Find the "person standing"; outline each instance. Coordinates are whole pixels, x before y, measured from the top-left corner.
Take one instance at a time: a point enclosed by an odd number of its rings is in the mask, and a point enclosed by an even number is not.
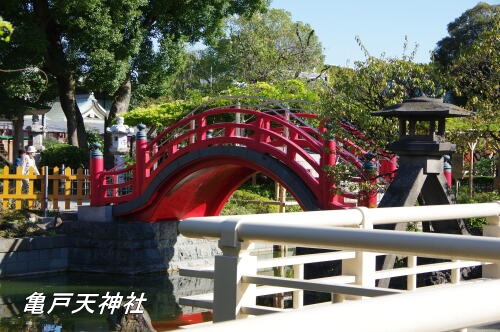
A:
[[[28,146],[27,151],[26,149],[26,154],[23,155],[22,162],[22,174],[26,175],[27,174],[29,173],[30,168],[33,168],[33,172],[36,176],[40,174],[36,165],[35,159],[34,157],[36,150],[33,146]],[[29,188],[29,179],[23,179],[23,192],[27,193]]]
[[[14,172],[16,172],[17,168],[18,167],[22,166],[22,162],[24,157],[26,153],[27,152],[23,149],[20,149],[18,152],[18,156],[16,157],[13,165],[14,169]]]

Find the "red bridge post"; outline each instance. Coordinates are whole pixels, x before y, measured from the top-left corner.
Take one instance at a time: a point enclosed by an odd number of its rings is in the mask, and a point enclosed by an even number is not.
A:
[[[337,154],[336,156],[336,140],[329,139],[324,142],[323,150],[320,159],[320,166],[321,170],[320,181],[322,196],[322,204],[324,209],[329,209],[334,197],[333,187],[333,183],[328,174],[326,168],[329,166],[334,166],[336,163]]]
[[[146,148],[147,144],[146,125],[142,124],[137,125],[138,131],[136,135],[136,166],[134,178],[135,179],[134,194],[135,197],[139,197],[141,194],[142,184],[149,175],[149,170],[146,169],[146,164],[149,160],[149,156]]]
[[[443,173],[446,179],[447,183],[450,188],[452,187],[452,167],[450,163],[451,158],[450,157],[449,155],[443,155],[443,161],[444,159],[443,167],[444,165]]]
[[[367,153],[364,157],[365,161],[362,166],[363,172],[366,179],[366,184],[369,186],[363,190],[360,190],[360,200],[359,205],[368,207],[369,208],[377,208],[377,190],[376,186],[377,180],[377,168],[376,163],[372,160],[375,156],[371,153]]]
[[[104,184],[104,179],[102,173],[104,170],[104,160],[103,155],[100,149],[101,145],[98,143],[94,143],[94,148],[91,153],[90,168],[90,206],[100,206],[104,205],[102,201],[104,197],[104,193],[102,189],[102,185]]]

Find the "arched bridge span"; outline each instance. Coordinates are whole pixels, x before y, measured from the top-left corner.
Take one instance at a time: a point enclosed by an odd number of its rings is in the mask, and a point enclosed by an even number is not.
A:
[[[92,160],[92,193],[91,205],[113,205],[113,216],[128,220],[155,221],[167,219],[181,219],[194,216],[217,215],[233,192],[254,173],[262,172],[285,186],[297,200],[304,210],[343,208],[353,206],[358,195],[352,193],[335,191],[325,168],[340,162],[349,162],[361,170],[362,164],[357,156],[366,153],[349,140],[341,139],[343,149],[337,149],[338,140],[323,140],[322,129],[314,115],[289,111],[285,109],[270,109],[260,110],[236,107],[217,107],[187,116],[148,142],[143,128],[138,132],[136,142],[136,163],[132,166],[105,171],[97,153]]]

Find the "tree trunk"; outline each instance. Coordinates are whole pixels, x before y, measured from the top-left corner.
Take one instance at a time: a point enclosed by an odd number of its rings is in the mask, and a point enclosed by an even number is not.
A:
[[[42,32],[44,32],[47,40],[47,53],[45,59],[45,63],[47,71],[54,75],[57,81],[57,88],[62,109],[66,117],[67,123],[67,136],[68,144],[78,146],[88,154],[87,137],[82,116],[78,108],[76,101],[76,83],[73,72],[69,69],[69,65],[66,59],[66,55],[63,46],[63,37],[58,22],[56,22],[50,12],[49,3],[47,0],[34,0],[33,5],[34,11],[37,17],[38,24]]]
[[[77,126],[78,126],[76,116],[78,109],[76,101],[75,88],[75,81],[71,74],[57,76],[58,90],[59,98],[61,106],[66,118],[67,126],[67,141],[69,145],[79,146]]]
[[[123,82],[115,93],[113,103],[109,112],[108,116],[105,120],[105,128],[111,127],[116,117],[123,113],[127,112],[130,104],[131,96],[131,82],[130,77],[127,77],[125,81]],[[111,134],[105,131],[104,140],[104,148],[103,152],[105,161],[105,168],[109,169],[115,166],[113,156],[110,152],[111,144],[112,141]]]
[[[473,182],[474,174],[473,176],[474,168],[474,154],[477,143],[477,140],[473,142],[468,142],[468,146],[470,150],[470,155],[469,174],[469,198],[472,199],[474,194],[474,186]]]
[[[13,131],[13,161],[18,154],[18,150],[23,149],[25,149],[24,138],[24,113],[20,115],[17,118],[12,121],[14,130]]]
[[[75,113],[77,125],[77,131],[78,145],[83,152],[86,157],[87,155],[90,159],[90,153],[88,143],[88,136],[85,127],[82,115],[77,104],[75,102]],[[82,166],[85,168],[89,168],[90,164],[89,160],[85,159],[85,164]]]

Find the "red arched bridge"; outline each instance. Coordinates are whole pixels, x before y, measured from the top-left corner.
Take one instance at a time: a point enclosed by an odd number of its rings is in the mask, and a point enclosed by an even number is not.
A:
[[[357,205],[372,206],[376,203],[376,192],[361,194],[344,190],[336,190],[326,169],[338,163],[349,163],[359,170],[359,176],[352,181],[363,181],[363,162],[358,158],[367,152],[347,138],[324,139],[325,130],[314,113],[287,109],[277,102],[265,100],[258,106],[219,106],[202,110],[195,110],[148,142],[144,126],[139,125],[136,139],[135,164],[127,167],[117,167],[111,170],[104,170],[102,155],[99,151],[94,151],[91,163],[92,180],[91,185],[91,206],[113,205],[113,216],[126,220],[154,221],[202,216],[217,215],[235,190],[257,172],[263,173],[283,185],[295,198],[304,210],[335,209]],[[381,160],[381,173],[396,167],[388,159]],[[340,123],[347,135],[363,136],[347,124]]]

